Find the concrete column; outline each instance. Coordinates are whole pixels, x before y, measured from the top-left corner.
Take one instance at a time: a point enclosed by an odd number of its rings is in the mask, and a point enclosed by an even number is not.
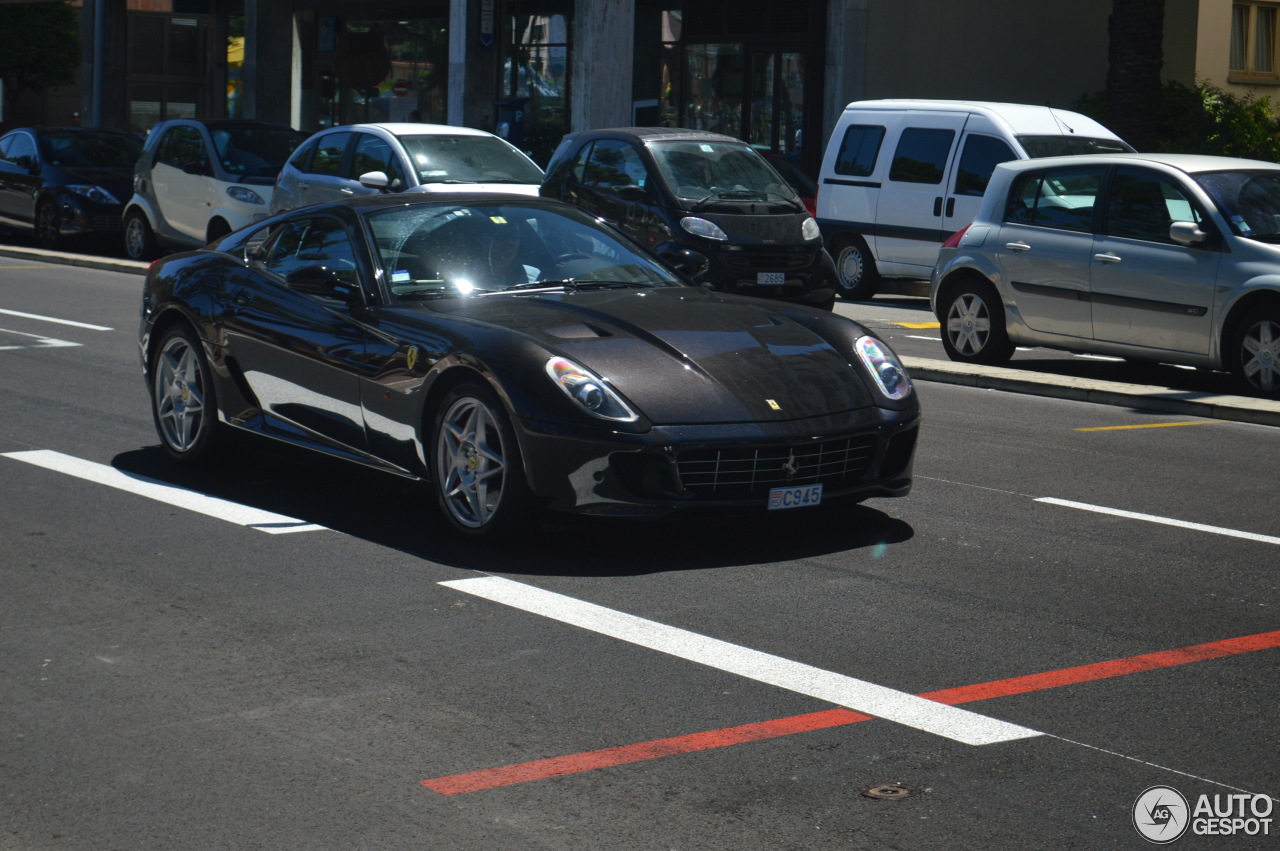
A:
[[[632,124],[635,0],[576,0],[573,25],[572,48],[570,131],[577,131],[610,126],[628,126]]]
[[[245,0],[245,62],[242,70],[245,94],[245,116],[259,120],[290,124],[293,118],[293,79],[295,42],[293,16],[288,4],[266,0]]]
[[[124,129],[128,127],[128,109],[125,78],[127,49],[127,0],[89,0],[83,4],[81,18],[83,42],[81,88],[81,113],[83,125],[113,129]]]
[[[467,32],[468,17],[467,10],[467,0],[450,0],[449,34],[448,88],[447,97],[447,123],[454,126],[465,126],[465,105],[468,37]]]
[[[829,0],[827,16],[827,42],[824,95],[822,106],[824,143],[847,103],[861,99],[865,96],[868,5],[872,0]]]

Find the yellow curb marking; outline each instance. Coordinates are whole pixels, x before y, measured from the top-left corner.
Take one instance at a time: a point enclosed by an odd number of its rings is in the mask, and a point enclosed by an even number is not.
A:
[[[1214,421],[1189,421],[1185,422],[1177,422],[1146,424],[1080,428],[1074,429],[1075,431],[1088,432],[1096,431],[1158,428],[1180,426],[1198,426],[1215,424],[1219,424]]]

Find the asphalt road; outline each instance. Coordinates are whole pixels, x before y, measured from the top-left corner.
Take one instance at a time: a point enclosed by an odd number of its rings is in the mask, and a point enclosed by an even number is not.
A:
[[[178,470],[164,459],[152,430],[134,342],[140,277],[0,257],[0,774],[0,849],[292,848],[623,849],[1141,848],[1133,804],[1149,786],[1171,786],[1194,808],[1201,797],[1259,808],[1280,796],[1277,648],[1280,644],[1275,468],[1280,432],[1267,426],[920,380],[925,412],[913,494],[840,512],[792,513],[750,521],[616,526],[562,524],[517,547],[478,546],[453,540],[420,492],[397,480],[254,442],[214,469]],[[1275,848],[1276,823],[1268,836],[1182,836],[1175,848]],[[910,331],[896,312],[918,304],[841,305],[891,334]]]

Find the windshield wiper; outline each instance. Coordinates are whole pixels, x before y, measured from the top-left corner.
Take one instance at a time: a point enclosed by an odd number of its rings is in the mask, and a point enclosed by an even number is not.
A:
[[[578,292],[602,289],[650,288],[662,285],[660,283],[648,282],[631,282],[600,280],[580,280],[572,278],[565,279],[531,282],[512,285],[496,292],[506,292],[537,289],[560,289]]]

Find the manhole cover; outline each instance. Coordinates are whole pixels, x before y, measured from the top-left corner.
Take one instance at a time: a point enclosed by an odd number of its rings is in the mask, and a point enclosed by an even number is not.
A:
[[[897,799],[917,795],[923,790],[901,784],[877,784],[862,789],[861,794],[866,797],[876,799]]]

